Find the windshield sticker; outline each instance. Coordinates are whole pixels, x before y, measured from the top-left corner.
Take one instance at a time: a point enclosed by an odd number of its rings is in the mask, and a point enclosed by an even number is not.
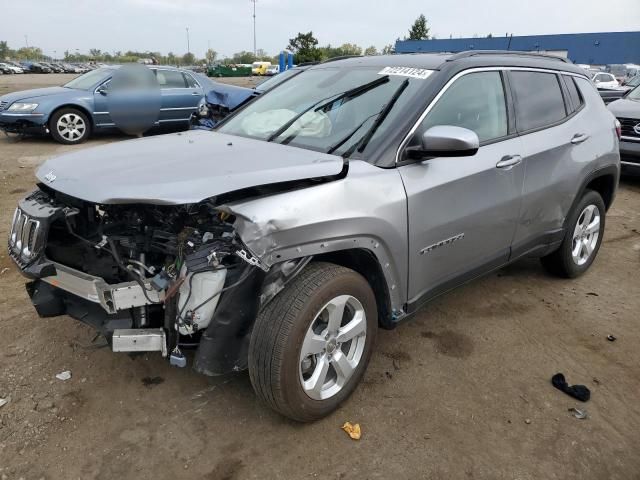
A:
[[[422,69],[418,68],[406,67],[386,67],[377,74],[382,75],[389,75],[402,76],[421,79],[427,79],[433,72],[433,70]]]

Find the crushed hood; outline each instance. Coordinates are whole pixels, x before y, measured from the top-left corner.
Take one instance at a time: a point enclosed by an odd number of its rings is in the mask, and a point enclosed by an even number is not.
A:
[[[120,142],[66,154],[46,161],[36,172],[38,179],[47,186],[68,195],[91,202],[104,204],[139,203],[175,205],[199,202],[207,198],[246,188],[283,182],[339,175],[343,168],[343,161],[340,157],[284,145],[212,132],[195,130],[182,133],[164,135]]]
[[[42,97],[54,95],[62,93],[67,93],[74,90],[66,88],[57,86],[59,87],[50,87],[20,91],[14,92],[1,96],[0,99],[2,101],[8,101],[10,104],[17,101],[28,99],[35,99]]]
[[[609,110],[617,117],[627,118],[638,119],[640,120],[640,101],[631,100],[625,99],[621,99],[611,102],[608,106]]]

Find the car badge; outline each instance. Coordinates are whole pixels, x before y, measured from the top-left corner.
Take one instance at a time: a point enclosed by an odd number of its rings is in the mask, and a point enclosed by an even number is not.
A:
[[[54,171],[51,171],[45,175],[44,178],[47,182],[52,183],[55,181],[57,177],[56,176],[53,172]]]
[[[639,123],[634,126],[634,132],[639,135],[640,135],[640,123]]]

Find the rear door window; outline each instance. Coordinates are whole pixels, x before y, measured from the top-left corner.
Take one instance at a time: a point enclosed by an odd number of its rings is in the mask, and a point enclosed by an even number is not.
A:
[[[512,86],[516,99],[516,119],[517,127],[520,132],[543,128],[554,124],[565,118],[567,114],[561,88],[556,74],[552,73],[524,71],[511,71]]]
[[[157,70],[156,76],[160,88],[186,88],[185,80],[181,72],[177,71],[169,70]]]

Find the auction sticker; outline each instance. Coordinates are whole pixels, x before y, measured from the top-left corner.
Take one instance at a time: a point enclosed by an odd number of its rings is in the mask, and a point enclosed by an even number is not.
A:
[[[386,67],[377,74],[382,75],[389,75],[402,76],[421,79],[427,79],[433,72],[433,70],[424,69],[409,67]]]

